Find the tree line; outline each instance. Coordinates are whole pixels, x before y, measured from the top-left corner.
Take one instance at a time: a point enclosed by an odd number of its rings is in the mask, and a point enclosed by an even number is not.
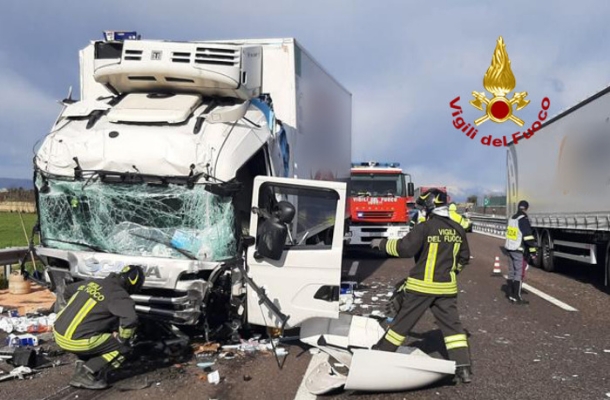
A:
[[[35,194],[33,189],[26,189],[19,187],[20,188],[0,189],[0,202],[35,202]]]

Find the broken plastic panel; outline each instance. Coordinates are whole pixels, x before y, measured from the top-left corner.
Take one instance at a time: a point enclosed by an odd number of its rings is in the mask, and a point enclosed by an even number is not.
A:
[[[202,184],[191,189],[181,185],[154,186],[148,184],[87,183],[74,181],[48,180],[48,190],[39,191],[38,206],[42,239],[46,246],[68,250],[93,250],[133,256],[143,256],[216,261],[236,256],[236,244],[234,232],[234,210],[230,197],[222,197],[205,191]],[[37,176],[36,185],[40,189],[44,182]]]
[[[400,347],[397,352],[387,352],[370,349],[386,333],[377,320],[370,318],[341,314],[339,319],[316,318],[306,321],[301,327],[301,341],[318,348],[349,368],[347,376],[337,372],[327,361],[323,361],[313,369],[312,373],[306,377],[306,386],[311,393],[318,395],[324,394],[343,386],[347,390],[376,391],[396,391],[417,389],[426,386],[455,373],[455,362],[431,357],[425,353],[413,347]]]

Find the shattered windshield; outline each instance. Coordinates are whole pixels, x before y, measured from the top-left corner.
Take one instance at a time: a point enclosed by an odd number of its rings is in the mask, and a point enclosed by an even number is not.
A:
[[[350,181],[351,186],[350,190],[351,196],[405,196],[404,179],[401,174],[352,174]]]
[[[44,244],[49,247],[68,250],[95,251],[136,256],[162,257],[216,261],[235,256],[234,214],[231,199],[206,192],[201,184],[190,189],[182,185],[123,184],[94,182],[86,185],[82,182],[55,180],[48,180],[48,190],[39,190],[44,184],[39,176],[35,182],[39,191],[38,205],[41,234]]]

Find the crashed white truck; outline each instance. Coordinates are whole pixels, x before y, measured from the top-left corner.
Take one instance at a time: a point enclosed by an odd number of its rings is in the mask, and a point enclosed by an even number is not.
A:
[[[346,203],[345,190],[350,171],[351,141],[351,94],[334,79],[293,39],[239,40],[228,42],[177,42],[120,38],[116,36],[92,42],[80,52],[80,100],[65,99],[62,111],[35,155],[35,181],[40,241],[35,253],[48,264],[47,272],[54,290],[59,293],[68,281],[104,276],[129,264],[141,265],[147,273],[143,293],[133,296],[139,313],[181,326],[204,331],[210,336],[231,336],[246,322],[256,325],[290,328],[311,317],[338,318],[341,258]],[[243,261],[244,247],[258,241],[247,253],[247,268]]]
[[[138,313],[189,330],[203,332],[208,339],[238,338],[238,331],[246,324],[280,328],[301,327],[301,341],[321,348],[350,366],[349,377],[336,373],[328,363],[321,363],[308,378],[310,391],[321,394],[340,386],[364,390],[397,390],[418,387],[454,373],[455,363],[426,356],[386,353],[369,350],[384,332],[376,319],[338,315],[343,241],[345,230],[346,185],[351,167],[351,94],[317,64],[294,39],[181,42],[141,40],[134,38],[113,37],[91,43],[80,53],[81,87],[80,100],[65,99],[63,110],[35,156],[35,188],[39,216],[37,256],[46,262],[52,289],[60,295],[66,282],[94,277],[102,277],[131,263],[145,267],[146,280],[142,294],[134,295]]]

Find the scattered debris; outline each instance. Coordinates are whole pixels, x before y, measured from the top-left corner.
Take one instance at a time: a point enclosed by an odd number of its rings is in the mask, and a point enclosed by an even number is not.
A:
[[[214,385],[218,384],[220,381],[220,376],[218,370],[215,370],[207,374],[207,376],[208,382]]]
[[[598,355],[598,353],[590,351],[586,351],[583,353],[588,354]]]
[[[29,367],[21,366],[14,368],[8,375],[1,377],[0,376],[0,381],[8,380],[9,379],[13,378],[24,379],[23,377],[26,375],[32,374],[34,372]]]
[[[535,359],[532,361],[536,362],[540,362],[542,360],[538,359]]]
[[[377,301],[380,299],[376,296],[374,296],[370,299],[373,301]]]
[[[511,344],[512,342],[508,340],[503,338],[504,337],[497,338],[495,342],[499,344]]]
[[[366,292],[362,291],[354,291],[353,293],[355,297],[360,298],[358,297],[363,297]]]
[[[39,333],[52,331],[52,326],[56,318],[56,314],[52,312],[49,316],[44,316],[37,314],[28,314],[25,316],[21,316],[16,312],[9,312],[9,317],[0,317],[0,330],[2,330],[9,334],[13,332],[26,333]]]
[[[243,380],[246,381],[246,382],[251,380],[252,378],[248,375],[243,375]]]
[[[200,344],[194,344],[193,347],[193,353],[196,354],[206,353],[210,352],[213,353],[217,352],[220,347],[220,343],[208,342],[202,345]]]
[[[205,369],[213,366],[214,364],[215,366],[215,361],[208,361],[206,362],[201,362],[197,363],[197,367],[202,368],[200,369]]]

